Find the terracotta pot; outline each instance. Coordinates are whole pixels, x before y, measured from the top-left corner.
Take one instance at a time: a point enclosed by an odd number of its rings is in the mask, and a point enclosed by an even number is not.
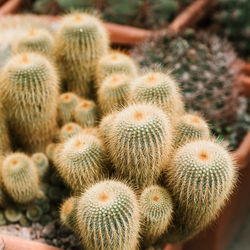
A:
[[[10,0],[8,1],[1,6],[0,11],[0,16],[3,15],[9,14],[17,12],[18,9],[22,2],[22,0]]]
[[[47,245],[43,243],[38,242],[24,239],[17,237],[8,235],[0,234],[0,248],[6,250],[61,250],[61,249]]]
[[[110,32],[111,42],[118,44],[127,45],[131,46],[136,44],[145,40],[151,35],[158,35],[162,34],[163,35],[167,32],[178,32],[182,29],[192,25],[200,19],[205,15],[205,11],[213,5],[216,0],[197,0],[186,9],[179,15],[176,18],[169,26],[169,28],[161,30],[156,31],[152,31],[134,27],[116,24],[110,23],[105,24],[109,32]],[[17,11],[22,1],[20,0],[10,0],[3,5],[0,9],[0,16],[13,13]]]

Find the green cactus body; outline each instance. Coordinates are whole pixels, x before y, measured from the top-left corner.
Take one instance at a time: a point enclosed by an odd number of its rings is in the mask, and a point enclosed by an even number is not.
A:
[[[217,24],[219,22],[219,36],[222,33],[231,41],[234,43],[234,47],[237,49],[241,56],[246,57],[250,57],[250,47],[249,43],[250,35],[250,22],[249,17],[250,9],[249,0],[219,0],[218,2],[219,6],[218,10],[215,14],[214,18]]]
[[[66,79],[68,91],[74,92],[83,97],[89,97],[92,90],[93,84],[95,84],[97,65],[99,58],[107,53],[108,49],[108,41],[107,34],[100,20],[94,16],[84,13],[67,14],[62,20],[60,28],[57,33],[56,39],[57,43],[55,48],[57,60],[65,75],[61,76]]]
[[[3,108],[2,104],[0,104],[0,158],[1,156],[1,155],[5,155],[7,153],[11,152],[11,145],[9,136],[9,132],[8,130],[6,117],[5,110]]]
[[[96,137],[92,135],[80,134],[71,138],[57,147],[54,159],[55,166],[66,184],[73,190],[77,192],[85,189],[87,185],[91,184],[99,180],[103,177],[104,171],[104,154],[102,144],[100,140]]]
[[[44,57],[38,54],[32,53],[23,53],[12,57],[2,70],[0,84],[1,89],[0,93],[6,115],[7,122],[13,141],[15,138],[15,144],[30,152],[44,151],[47,143],[51,141],[56,127],[56,120],[58,88],[58,82],[56,70],[50,62]]]
[[[114,73],[120,73],[128,75],[134,78],[137,74],[137,65],[133,59],[127,55],[118,51],[113,51],[108,54],[102,57],[100,60],[98,64],[98,69],[97,73],[99,81],[98,80],[98,85],[100,86],[104,79]]]
[[[156,105],[161,108],[171,117],[180,115],[184,113],[184,105],[182,101],[181,96],[179,92],[177,83],[174,80],[169,74],[158,72],[149,72],[142,76],[137,78],[132,84],[133,87],[132,92],[132,101],[139,103],[150,103]]]
[[[36,205],[32,205],[34,206],[29,207],[26,212],[26,216],[30,221],[34,222],[38,222],[40,219],[43,213],[42,209],[38,206]]]
[[[66,124],[61,128],[59,136],[59,138],[61,142],[63,142],[67,140],[75,135],[80,133],[82,129],[81,126],[80,126],[76,123],[71,122]]]
[[[98,90],[98,102],[103,114],[111,113],[111,112],[120,110],[121,109],[127,106],[130,95],[131,86],[130,83],[131,80],[130,77],[122,73],[114,73],[110,76],[105,78],[100,87]]]
[[[7,223],[7,222],[4,216],[4,214],[1,210],[0,212],[0,226],[8,224]]]
[[[51,143],[47,145],[46,150],[46,154],[50,162],[51,161],[52,163],[54,155],[57,144],[55,143]]]
[[[63,125],[65,124],[73,121],[73,113],[74,109],[78,103],[78,96],[73,93],[68,92],[61,95],[59,99],[58,110],[59,120]]]
[[[200,116],[193,114],[184,114],[178,121],[175,128],[174,139],[174,147],[176,148],[182,146],[187,143],[195,140],[202,139],[208,139],[210,134],[208,125],[207,124]]]
[[[64,225],[70,229],[75,232],[78,232],[76,218],[76,210],[78,202],[78,199],[75,197],[71,197],[67,199],[63,202],[63,203],[60,210],[60,217],[61,221]]]
[[[13,200],[18,203],[26,203],[30,202],[34,200],[39,190],[38,174],[35,166],[32,160],[26,155],[22,153],[13,153],[5,158],[1,171],[3,184],[6,191]]]
[[[179,148],[173,158],[172,164],[171,165],[166,172],[167,178],[167,184],[172,195],[175,206],[175,214],[173,222],[173,226],[169,231],[165,237],[170,242],[177,242],[186,240],[193,236],[205,227],[209,223],[214,220],[230,195],[236,181],[236,170],[229,154],[222,146],[214,142],[206,140],[202,140],[191,142]]]
[[[97,114],[98,114],[96,105],[93,101],[85,99],[82,99],[76,107],[75,107],[73,116],[75,120],[82,128],[93,127],[97,124]]]
[[[83,244],[86,249],[100,249],[102,250],[107,249],[112,250],[137,249],[139,234],[139,209],[135,194],[128,186],[121,182],[109,180],[98,183],[94,185],[90,188],[79,198],[77,208],[77,222]]]
[[[150,104],[138,104],[129,106],[117,114],[113,122],[111,130],[108,134],[110,154],[116,169],[116,173],[127,179],[132,181],[137,187],[141,188],[156,183],[161,173],[166,166],[166,162],[171,151],[172,137],[172,130],[171,125],[167,117],[162,110]]]
[[[166,189],[157,185],[153,185],[148,187],[144,189],[140,197],[141,214],[142,220],[143,232],[144,238],[147,244],[149,243],[153,243],[165,232],[166,232],[171,221],[173,212],[173,203],[169,193],[168,193]]]
[[[22,214],[20,210],[16,207],[7,207],[4,211],[5,218],[6,218],[8,222],[13,222],[11,223],[17,222],[22,218]]]
[[[37,168],[38,174],[40,178],[42,178],[48,173],[49,167],[49,162],[47,156],[43,153],[36,153],[31,156],[33,157],[31,157]]]
[[[37,52],[43,54],[43,55],[51,57],[52,53],[53,43],[53,38],[52,36],[47,30],[43,29],[31,29],[27,31],[26,31],[24,35],[18,39],[16,46],[17,47],[13,50],[18,53],[25,52]]]

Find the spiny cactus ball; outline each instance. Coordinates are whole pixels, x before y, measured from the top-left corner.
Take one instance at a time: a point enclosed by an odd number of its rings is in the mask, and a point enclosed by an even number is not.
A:
[[[96,126],[98,117],[98,112],[96,104],[91,100],[83,99],[81,99],[81,100],[75,108],[73,114],[74,120],[83,128]]]
[[[188,142],[200,139],[208,139],[210,134],[208,124],[199,116],[195,114],[189,113],[188,113],[180,117],[180,118],[177,122],[175,129],[174,136],[174,147],[177,147],[182,146]]]
[[[104,163],[104,153],[101,141],[96,137],[90,134],[79,134],[74,136],[58,146],[55,153],[54,162],[57,169],[59,173],[65,182],[72,190],[76,192],[84,190],[88,185],[94,183],[102,178],[103,178],[105,168]]]
[[[26,155],[22,153],[13,153],[4,159],[1,171],[2,179],[4,187],[6,191],[13,200],[18,203],[26,203],[30,202],[34,200],[39,190],[39,183],[37,170],[32,160]]]
[[[111,113],[111,112],[120,110],[125,107],[127,106],[131,91],[131,77],[123,73],[114,73],[110,76],[105,78],[100,87],[98,90],[98,102],[101,110],[103,114]]]
[[[231,193],[232,189],[234,186],[236,178],[236,170],[233,162],[228,152],[220,145],[212,141],[206,140],[197,141],[191,142],[179,148],[173,158],[172,164],[168,168],[166,172],[167,179],[166,180],[168,187],[171,192],[176,207],[173,225],[174,229],[167,234],[167,239],[171,242],[178,242],[188,239],[201,230],[216,217]]]
[[[73,231],[77,232],[76,217],[76,210],[78,201],[77,197],[70,197],[64,201],[60,209],[60,218],[62,223],[66,226]]]
[[[137,65],[135,61],[132,58],[125,54],[121,52],[117,51],[113,51],[108,54],[102,57],[99,62],[98,65],[98,71],[99,85],[101,84],[105,77],[109,76],[114,73],[123,73],[132,77],[135,77],[137,74]]]
[[[49,167],[49,162],[47,156],[43,153],[38,153],[40,152],[33,154],[31,158],[35,164],[36,165],[38,174],[40,178],[42,178],[48,173]]]
[[[20,53],[10,59],[1,72],[1,76],[0,83],[1,89],[0,93],[12,141],[14,141],[15,145],[20,147],[28,152],[44,151],[47,143],[51,141],[57,125],[56,122],[57,103],[58,91],[58,81],[56,69],[54,67],[44,56],[36,53]]]
[[[127,179],[132,181],[137,187],[141,188],[156,182],[161,172],[164,168],[171,148],[172,138],[172,128],[169,120],[162,110],[150,104],[138,104],[136,105],[131,105],[120,112],[116,114],[110,133],[108,131],[108,138],[110,136],[109,146],[111,157],[116,169],[116,173]]]
[[[223,40],[216,36],[208,33],[196,32],[188,28],[186,31],[176,37],[174,36],[166,36],[157,40],[153,38],[142,46],[137,46],[132,53],[133,57],[143,66],[147,68],[154,64],[161,64],[161,66],[172,69],[172,73],[179,83],[183,94],[183,100],[188,111],[197,111],[203,114],[205,118],[211,122],[213,127],[219,127],[223,126],[229,122],[233,123],[238,115],[237,111],[239,106],[238,90],[234,88],[234,80],[235,73],[232,69],[231,66],[236,57],[231,45],[227,41]]]
[[[177,115],[177,116],[184,113],[184,107],[178,87],[178,85],[170,75],[170,74],[155,71],[151,71],[139,77],[132,82],[133,89],[132,90],[132,99],[134,102],[145,103],[151,103],[156,105],[163,109],[170,116]]]
[[[60,27],[57,32],[56,39],[55,52],[58,64],[61,69],[62,78],[66,80],[68,91],[74,92],[83,97],[88,97],[91,93],[97,77],[96,76],[97,65],[99,58],[106,54],[108,50],[108,39],[106,31],[103,25],[97,17],[86,13],[74,13],[63,16]]]
[[[79,199],[77,209],[77,222],[84,247],[87,249],[112,249],[116,250],[131,249],[137,249],[139,234],[139,209],[137,200],[135,194],[128,186],[121,182],[109,180],[95,184],[84,193]]]
[[[14,47],[14,51],[18,53],[23,52],[35,52],[42,53],[43,55],[51,57],[54,39],[52,35],[47,30],[43,29],[36,29],[32,28],[32,29],[26,31],[18,40],[15,49]]]
[[[55,143],[51,143],[47,145],[46,150],[46,154],[49,160],[49,161],[53,161],[53,159],[55,151],[57,144]]]
[[[63,94],[59,96],[58,110],[58,114],[60,123],[64,125],[65,124],[73,121],[73,112],[75,107],[78,103],[78,98],[76,94],[69,92]]]
[[[173,203],[169,193],[166,189],[162,187],[157,185],[153,185],[148,187],[144,189],[140,197],[140,202],[141,212],[143,227],[143,235],[148,243],[153,243],[165,232],[166,232],[171,221],[173,212]]]
[[[80,133],[82,128],[81,127],[81,126],[76,123],[70,122],[71,123],[66,123],[61,129],[59,133],[59,136],[60,142],[63,142],[67,140],[75,135]]]

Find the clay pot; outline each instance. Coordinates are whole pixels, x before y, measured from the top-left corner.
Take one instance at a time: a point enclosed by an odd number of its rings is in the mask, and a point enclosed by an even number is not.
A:
[[[34,241],[28,240],[13,236],[8,235],[0,234],[0,248],[6,250],[60,250],[59,248],[53,247],[46,244]]]

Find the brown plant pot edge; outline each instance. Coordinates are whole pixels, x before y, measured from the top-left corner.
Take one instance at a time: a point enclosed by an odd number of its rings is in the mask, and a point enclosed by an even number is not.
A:
[[[9,235],[1,234],[0,235],[0,248],[6,250],[61,250],[61,249],[42,243],[25,239],[18,237]]]

